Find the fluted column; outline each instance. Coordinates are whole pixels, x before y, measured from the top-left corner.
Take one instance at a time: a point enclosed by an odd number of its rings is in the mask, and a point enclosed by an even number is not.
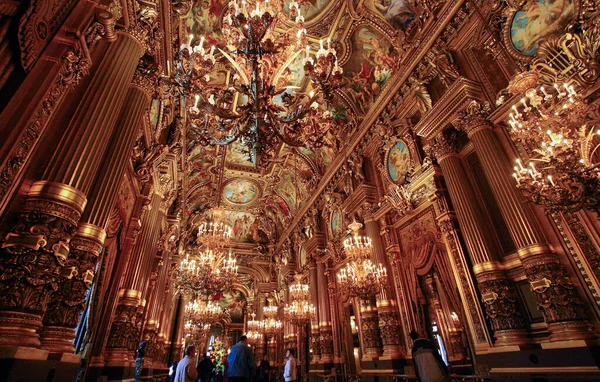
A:
[[[318,321],[319,323],[319,312],[320,308],[319,303],[319,294],[323,292],[319,287],[318,283],[317,266],[314,257],[309,264],[309,283],[311,299],[311,302],[316,309],[316,315],[314,319],[310,324],[310,348],[312,356],[311,363],[315,364],[320,361],[320,335]]]
[[[72,277],[60,279],[58,289],[50,298],[48,309],[43,318],[44,327],[41,332],[42,348],[57,352],[74,352],[73,341],[75,334],[74,330],[84,307],[86,294],[92,282],[99,254],[106,235],[104,229],[106,225],[118,191],[117,187],[123,174],[142,121],[143,114],[149,105],[149,91],[133,85],[129,90],[117,123],[118,128],[114,131],[110,141],[108,151],[101,166],[96,182],[91,190],[87,207],[83,214],[77,231],[71,241],[71,249],[66,266],[74,271]]]
[[[142,45],[133,37],[123,34],[111,45],[99,66],[71,120],[64,136],[60,142],[42,180],[34,183],[26,196],[24,205],[19,214],[19,222],[8,235],[2,247],[0,258],[0,273],[5,275],[0,284],[0,345],[40,346],[40,341],[36,331],[41,325],[41,316],[45,313],[49,297],[58,287],[61,271],[65,277],[74,277],[73,268],[67,264],[70,248],[69,244],[86,204],[86,197],[89,193],[107,149],[107,145],[142,51]],[[93,237],[90,243],[75,243],[79,247],[91,245],[91,251],[98,251],[97,241],[103,236],[96,230],[86,226],[84,235],[88,241],[90,232]]]
[[[502,253],[491,222],[474,198],[475,193],[471,187],[467,175],[454,145],[454,137],[439,135],[432,144],[432,152],[436,157],[446,181],[447,186],[473,265],[473,271],[477,279],[484,306],[498,345],[517,344],[526,342],[525,337],[525,329],[526,325],[523,315],[517,302],[519,298],[515,285],[508,279],[499,262]]]
[[[516,187],[514,179],[511,174],[511,166],[491,125],[486,118],[488,114],[488,105],[481,105],[473,101],[462,116],[455,123],[458,128],[466,131],[474,147],[510,234],[518,250],[518,254],[535,295],[538,306],[548,324],[552,340],[569,340],[588,337],[592,334],[584,304],[580,299],[574,286],[567,275],[557,256],[548,245],[539,222],[534,213],[530,203],[526,203]]]
[[[398,359],[402,357],[403,353],[401,345],[401,333],[402,331],[399,320],[399,312],[392,282],[392,277],[389,276],[387,285],[376,298],[376,305],[378,316],[378,321],[383,349],[382,359]],[[367,237],[371,238],[373,246],[373,262],[376,264],[382,264],[387,270],[389,275],[394,275],[388,263],[384,245],[381,237],[379,223],[375,220],[370,212],[364,213],[365,229]],[[369,206],[365,206],[365,210],[370,211]]]
[[[318,297],[318,317],[319,339],[319,343],[320,363],[332,363],[334,358],[333,337],[333,331],[329,299],[329,290],[326,272],[326,264],[322,261],[318,261],[316,264],[317,287],[319,292]]]
[[[146,292],[155,256],[157,239],[159,235],[161,222],[164,213],[161,209],[162,195],[156,193],[151,196],[150,203],[147,207],[142,218],[142,228],[134,246],[124,273],[119,294],[119,300],[110,330],[106,353],[106,363],[118,363],[129,361],[140,337],[141,318],[143,313],[143,302],[142,295]]]

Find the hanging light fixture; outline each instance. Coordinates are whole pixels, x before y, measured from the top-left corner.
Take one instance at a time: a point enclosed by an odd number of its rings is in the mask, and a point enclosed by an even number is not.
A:
[[[194,36],[190,34],[188,42],[182,45],[176,59],[174,80],[194,105],[188,109],[188,117],[201,145],[211,144],[224,145],[237,141],[246,147],[251,161],[257,166],[266,167],[274,158],[282,143],[295,147],[307,145],[318,147],[323,144],[323,138],[334,124],[332,116],[327,108],[332,99],[332,91],[343,83],[342,69],[329,39],[325,48],[322,40],[315,57],[311,57],[311,47],[307,44],[303,18],[299,12],[299,6],[295,1],[290,3],[290,19],[296,23],[295,32],[280,33],[274,32],[279,20],[287,18],[281,11],[284,3],[280,0],[266,1],[249,0],[239,3],[235,0],[224,18],[222,31],[225,41],[225,47],[205,46],[204,36],[193,47]],[[305,73],[315,90],[306,93],[297,88],[289,86],[289,65],[302,54]],[[223,85],[213,84],[210,75],[217,65],[218,59],[223,61],[230,71]],[[289,35],[295,35],[296,39],[290,39]],[[321,104],[326,110],[321,112]]]
[[[340,270],[337,276],[341,290],[351,297],[358,297],[362,299],[369,299],[373,297],[383,289],[387,283],[387,273],[385,267],[381,264],[375,265],[370,258],[373,253],[372,239],[358,234],[363,225],[355,221],[348,226],[352,234],[343,242],[345,252],[348,259],[346,266]]]
[[[294,325],[299,326],[303,326],[311,322],[316,316],[316,309],[312,303],[310,303],[310,293],[308,284],[302,284],[302,275],[296,273],[295,277],[295,281],[289,288],[290,296],[292,301],[290,304],[286,304],[284,308],[284,316],[285,320],[289,321]]]
[[[189,322],[198,327],[206,325],[211,325],[230,316],[218,304],[212,301],[205,301],[196,299],[191,301],[186,304],[184,314],[184,319]]]
[[[236,257],[231,250],[226,256],[222,250],[207,248],[192,256],[188,254],[182,261],[179,268],[175,272],[175,277],[174,284],[177,289],[189,295],[197,295],[211,296],[217,293],[222,292],[230,291],[237,280],[237,273],[238,269]]]
[[[600,213],[600,174],[599,163],[591,163],[591,156],[599,142],[600,130],[597,120],[590,120],[588,105],[577,92],[573,83],[555,83],[549,86],[539,86],[539,76],[537,72],[531,71],[520,74],[512,80],[509,89],[513,94],[524,96],[514,105],[507,121],[511,139],[522,146],[529,157],[529,164],[524,164],[517,158],[514,175],[519,189],[526,198],[535,203],[543,206],[550,211],[574,212],[583,208]]]

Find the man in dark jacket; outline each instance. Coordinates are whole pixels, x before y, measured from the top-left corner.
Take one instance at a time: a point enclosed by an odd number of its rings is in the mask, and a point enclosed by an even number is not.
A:
[[[231,351],[227,358],[228,364],[227,374],[229,382],[249,382],[253,375],[256,367],[252,350],[248,347],[248,341],[246,336],[241,336],[238,343],[231,348]]]
[[[209,355],[205,354],[204,358],[198,363],[197,370],[200,382],[210,382],[212,373],[215,366],[211,360]]]
[[[260,363],[258,369],[258,382],[268,382],[269,377],[268,376],[268,372],[270,368],[270,364],[268,360],[268,357],[265,355],[263,359]]]

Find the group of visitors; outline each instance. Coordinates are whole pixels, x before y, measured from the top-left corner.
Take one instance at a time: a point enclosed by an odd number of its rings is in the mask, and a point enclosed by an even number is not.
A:
[[[261,361],[257,371],[253,353],[248,344],[248,340],[246,336],[241,336],[238,343],[232,347],[225,363],[225,368],[223,376],[223,382],[250,382],[256,371],[257,382],[268,382],[268,372],[270,369],[270,364],[266,356]],[[195,359],[196,351],[195,346],[188,346],[185,351],[185,357],[178,363],[174,363],[171,367],[169,374],[172,382],[210,382],[214,375],[215,366],[207,353],[195,367]],[[286,352],[286,361],[283,378],[287,382],[296,382],[296,362],[293,356],[293,351],[289,348]]]
[[[411,331],[410,336],[413,341],[412,354],[418,381],[431,382],[448,381],[448,369],[432,342],[424,338],[420,338],[416,331]],[[249,346],[247,336],[241,336],[238,343],[232,347],[226,361],[223,382],[250,382],[256,371],[256,366],[253,352]],[[187,346],[185,356],[178,364],[171,367],[170,374],[172,382],[211,382],[215,366],[207,353],[195,367],[195,346]],[[297,382],[296,362],[292,349],[287,349],[286,354],[286,361],[283,376],[285,382]],[[258,367],[257,382],[268,382],[268,372],[270,368],[266,355]]]

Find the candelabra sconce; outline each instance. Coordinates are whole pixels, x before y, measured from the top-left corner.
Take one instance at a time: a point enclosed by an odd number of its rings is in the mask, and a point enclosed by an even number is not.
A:
[[[594,114],[590,108],[599,105],[588,105],[571,83],[556,83],[551,86],[539,86],[539,75],[535,72],[525,72],[512,79],[509,89],[512,93],[524,95],[513,107],[506,123],[510,126],[510,138],[522,146],[531,160],[525,165],[517,158],[513,174],[518,188],[527,199],[544,207],[551,212],[573,212],[584,209],[600,213],[600,174],[599,163],[592,163],[591,157],[598,145],[600,131],[598,120],[590,120],[590,114]]]

